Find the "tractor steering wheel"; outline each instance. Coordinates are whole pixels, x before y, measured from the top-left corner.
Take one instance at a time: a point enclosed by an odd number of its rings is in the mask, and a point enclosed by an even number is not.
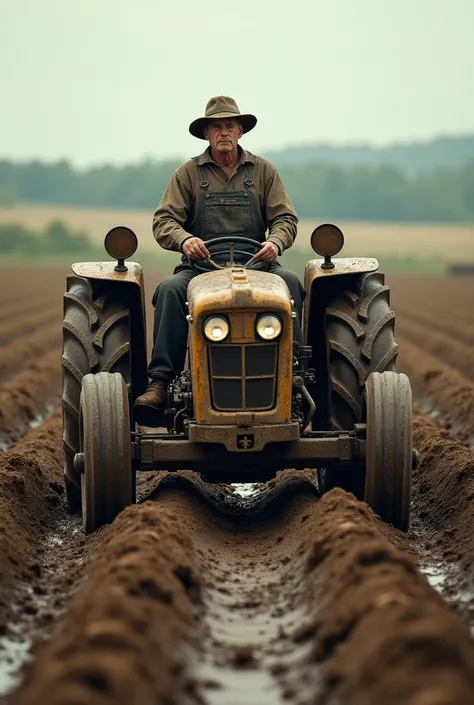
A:
[[[194,260],[188,257],[188,261],[191,267],[198,273],[211,271],[211,268],[218,269],[224,269],[228,266],[233,266],[237,264],[234,260],[234,254],[244,255],[249,259],[242,265],[237,265],[246,268],[252,268],[250,262],[256,252],[261,249],[262,243],[247,237],[236,235],[234,236],[224,236],[214,238],[204,241],[206,246],[210,253],[209,257],[201,260]],[[215,256],[229,253],[229,262],[225,265],[220,265],[212,259],[212,255]],[[255,248],[255,252],[253,254],[246,251],[234,248],[235,243],[249,245]],[[216,251],[216,247],[227,244],[230,246],[225,247]],[[211,266],[205,266],[204,263]]]

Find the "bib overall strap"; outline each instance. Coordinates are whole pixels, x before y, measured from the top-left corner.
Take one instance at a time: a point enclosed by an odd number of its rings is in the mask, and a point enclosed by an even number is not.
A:
[[[206,172],[203,166],[199,166],[199,157],[193,157],[192,160],[196,165],[200,181],[199,182],[200,186],[202,190],[207,190],[209,186],[209,182],[206,177]]]
[[[254,181],[252,177],[253,173],[254,164],[250,163],[248,163],[246,167],[246,169],[244,183],[247,188],[250,188],[254,183]]]

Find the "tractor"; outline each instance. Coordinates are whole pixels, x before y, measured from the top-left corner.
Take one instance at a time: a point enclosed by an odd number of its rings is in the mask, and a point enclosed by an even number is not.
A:
[[[188,346],[185,370],[168,387],[168,404],[152,427],[139,427],[133,420],[133,402],[148,385],[143,271],[140,265],[129,260],[139,244],[132,230],[118,226],[106,234],[105,245],[110,261],[73,264],[64,299],[62,370],[62,399],[66,497],[71,510],[82,511],[84,532],[89,533],[114,520],[118,513],[135,501],[137,472],[186,469],[196,471],[206,483],[265,482],[283,469],[315,470],[321,494],[340,486],[370,505],[382,520],[406,532],[409,526],[411,473],[419,458],[412,446],[412,397],[408,376],[396,371],[397,346],[394,335],[395,314],[390,307],[389,290],[376,258],[337,258],[345,240],[339,227],[324,223],[313,231],[310,244],[320,258],[310,260],[305,267],[304,346],[293,346],[293,305],[288,288],[280,277],[234,261],[234,252],[256,252],[261,243],[235,235],[207,240],[210,268],[192,279],[188,288]]]

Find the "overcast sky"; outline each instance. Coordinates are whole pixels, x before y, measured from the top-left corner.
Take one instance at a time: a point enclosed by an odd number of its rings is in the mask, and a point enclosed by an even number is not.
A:
[[[204,144],[187,134],[190,121],[204,114],[205,103],[211,95],[226,94],[235,97],[242,111],[257,114],[258,125],[242,144],[256,153],[290,144],[321,141],[339,144],[366,141],[376,145],[440,135],[474,132],[474,0],[206,0],[0,0],[0,156],[24,160],[36,157],[49,161],[65,157],[77,165],[135,162],[147,156],[160,159],[198,154]]]

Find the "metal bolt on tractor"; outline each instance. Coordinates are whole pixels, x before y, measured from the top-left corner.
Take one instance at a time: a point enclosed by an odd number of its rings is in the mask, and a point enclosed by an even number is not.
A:
[[[345,241],[337,226],[327,224],[317,227],[311,236],[312,249],[323,258],[308,261],[305,270],[304,346],[293,348],[293,302],[282,278],[234,262],[235,245],[260,247],[260,243],[236,235],[206,241],[214,270],[197,275],[188,286],[188,368],[169,385],[168,404],[153,428],[141,428],[133,422],[133,402],[147,386],[147,366],[143,275],[140,265],[126,260],[136,251],[137,238],[129,228],[116,227],[106,235],[105,248],[115,261],[73,264],[64,298],[62,399],[66,495],[71,508],[81,510],[86,534],[113,520],[122,509],[135,502],[135,471],[192,469],[209,482],[256,482],[268,480],[283,468],[316,469],[321,493],[340,486],[366,501],[382,519],[405,531],[409,525],[411,471],[419,459],[412,447],[412,400],[409,379],[396,371],[395,313],[390,309],[389,292],[376,259],[335,258]],[[221,267],[211,257],[227,251],[230,260]]]

